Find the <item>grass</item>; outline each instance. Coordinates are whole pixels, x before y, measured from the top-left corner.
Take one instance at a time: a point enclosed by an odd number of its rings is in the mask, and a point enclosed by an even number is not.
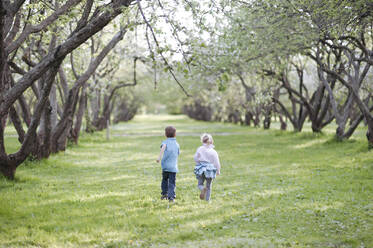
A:
[[[43,161],[26,163],[18,168],[15,182],[0,178],[0,247],[232,247],[373,247],[373,151],[368,151],[363,132],[347,142],[336,142],[328,132],[322,134],[283,132],[273,130],[267,131],[228,124],[197,122],[181,116],[140,116],[130,122],[111,127],[111,139],[107,141],[103,132],[82,136],[80,144]],[[179,159],[180,172],[177,176],[177,202],[172,205],[160,200],[160,190],[161,174],[160,165],[155,163],[163,136],[163,129],[170,123],[178,129],[178,139],[182,152]],[[212,200],[208,203],[200,200],[193,171],[194,164],[192,158],[196,149],[200,145],[198,135],[203,132],[212,132],[222,165],[222,175],[213,182]],[[8,136],[11,141],[8,150],[15,150],[15,137]]]

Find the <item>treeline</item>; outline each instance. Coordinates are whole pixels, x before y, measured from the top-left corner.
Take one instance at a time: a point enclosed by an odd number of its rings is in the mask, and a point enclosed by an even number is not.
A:
[[[373,146],[373,2],[364,0],[354,1],[312,1],[300,0],[294,1],[258,0],[256,1],[224,1],[206,6],[199,4],[191,5],[196,20],[201,20],[201,11],[214,20],[210,25],[205,25],[200,29],[209,34],[208,38],[202,39],[196,35],[193,43],[189,47],[192,59],[189,65],[194,67],[195,73],[191,76],[197,81],[195,94],[184,107],[184,112],[193,118],[204,120],[219,120],[269,128],[274,115],[281,123],[281,129],[286,129],[289,122],[295,131],[301,131],[306,121],[310,121],[313,132],[321,132],[325,126],[333,122],[337,123],[336,136],[339,140],[349,139],[362,121],[367,129],[366,135],[370,148]],[[202,84],[207,85],[204,89],[197,86]]]

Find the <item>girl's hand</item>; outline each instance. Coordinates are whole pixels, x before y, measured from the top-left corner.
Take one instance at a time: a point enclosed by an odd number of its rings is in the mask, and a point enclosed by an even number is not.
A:
[[[217,175],[220,175],[220,170],[218,170],[217,173]]]

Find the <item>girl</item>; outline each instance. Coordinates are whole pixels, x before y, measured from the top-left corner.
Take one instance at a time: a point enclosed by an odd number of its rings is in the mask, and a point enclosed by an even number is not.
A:
[[[219,158],[217,153],[214,149],[213,140],[212,136],[210,134],[204,133],[201,137],[202,146],[199,147],[194,155],[194,159],[196,163],[195,167],[194,172],[198,181],[198,187],[201,192],[200,195],[200,199],[203,200],[209,201],[211,193],[211,188],[212,180],[217,176],[215,175],[220,175],[220,165]],[[206,180],[206,186],[203,185]]]

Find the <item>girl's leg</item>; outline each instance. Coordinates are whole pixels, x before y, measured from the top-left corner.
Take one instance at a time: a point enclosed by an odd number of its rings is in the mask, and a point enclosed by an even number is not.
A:
[[[214,179],[210,178],[206,178],[206,188],[207,188],[205,197],[206,201],[209,201],[211,193],[212,187],[212,180]]]
[[[204,186],[204,182],[206,179],[205,175],[203,175],[205,174],[201,175],[199,182],[199,189],[201,190],[200,197],[201,200],[204,200],[206,195],[207,188],[205,187]]]
[[[198,176],[197,180],[198,178],[198,187],[200,191],[202,191],[204,187],[204,179],[205,181],[204,175],[200,175],[202,176]]]

